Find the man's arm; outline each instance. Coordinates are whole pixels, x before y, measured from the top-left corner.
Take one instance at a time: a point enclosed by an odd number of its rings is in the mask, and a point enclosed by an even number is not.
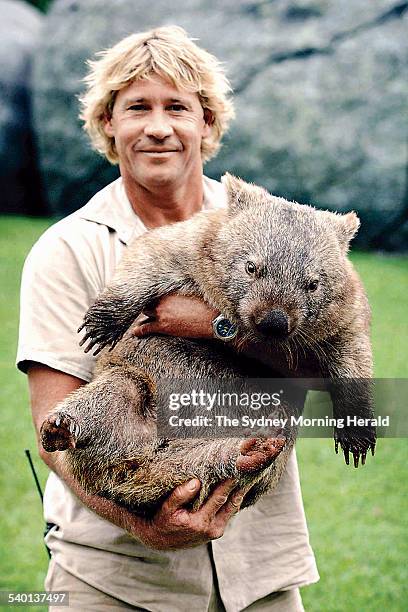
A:
[[[201,298],[194,296],[189,296],[173,293],[164,296],[153,306],[149,309],[145,309],[142,314],[133,324],[131,328],[132,334],[139,337],[143,337],[152,334],[161,334],[179,337],[198,339],[214,339],[212,322],[220,313],[204,302]]]
[[[122,508],[113,502],[94,495],[88,495],[67,470],[61,460],[61,452],[48,453],[43,449],[39,440],[39,430],[48,413],[69,394],[85,384],[83,380],[37,363],[32,363],[28,370],[28,377],[33,421],[36,431],[40,457],[70,488],[83,503],[98,515],[125,530],[148,546],[155,549],[173,549],[193,547],[222,536],[227,523],[233,514],[239,510],[245,491],[235,489],[235,484],[231,479],[219,485],[198,512],[187,511],[184,506],[195,498],[200,488],[200,481],[194,479],[176,488],[151,520],[142,519]]]

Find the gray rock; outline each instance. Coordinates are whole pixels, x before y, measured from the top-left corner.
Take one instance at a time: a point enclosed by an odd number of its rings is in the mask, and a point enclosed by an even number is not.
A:
[[[38,40],[42,23],[42,15],[35,9],[24,2],[11,0],[0,0],[0,62],[1,66],[0,79],[0,211],[24,214],[39,214],[44,212],[31,121],[31,62]]]
[[[53,209],[60,214],[81,206],[99,188],[117,176],[116,170],[90,150],[77,118],[78,110],[75,96],[80,92],[86,59],[128,34],[158,25],[174,23],[183,27],[205,47],[225,62],[236,92],[237,120],[218,157],[207,165],[207,172],[215,178],[227,170],[265,185],[272,191],[287,198],[340,210],[356,209],[364,221],[359,244],[391,248],[408,248],[407,235],[401,228],[405,220],[406,188],[406,129],[401,129],[407,113],[408,86],[404,70],[408,53],[408,3],[388,0],[227,0],[222,2],[193,0],[174,9],[166,0],[106,3],[102,0],[55,0],[47,19],[43,44],[36,63],[35,115],[49,197]],[[382,230],[386,237],[378,238]]]

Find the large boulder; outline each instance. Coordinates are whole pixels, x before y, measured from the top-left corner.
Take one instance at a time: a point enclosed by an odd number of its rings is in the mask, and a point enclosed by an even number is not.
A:
[[[42,14],[25,2],[12,0],[0,0],[0,62],[1,66],[0,77],[0,213],[40,214],[44,211],[31,120],[31,63],[39,38],[42,22]]]
[[[408,227],[404,231],[406,194],[407,134],[401,126],[407,114],[408,84],[405,78],[405,68],[408,52],[408,2],[386,0],[270,0],[191,1],[172,10],[166,0],[107,3],[103,0],[55,0],[47,17],[44,40],[36,63],[35,114],[49,199],[54,211],[61,214],[81,206],[99,188],[117,176],[117,171],[91,150],[79,124],[76,96],[81,90],[81,80],[86,72],[85,59],[128,34],[155,26],[173,23],[182,26],[205,47],[225,62],[236,93],[237,119],[218,157],[207,165],[207,172],[215,178],[227,170],[264,185],[272,191],[287,198],[339,210],[357,209],[364,221],[359,244],[399,248],[408,247]]]

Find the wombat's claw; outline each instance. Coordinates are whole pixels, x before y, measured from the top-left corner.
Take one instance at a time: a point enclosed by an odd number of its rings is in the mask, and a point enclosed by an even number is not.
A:
[[[80,346],[83,346],[88,340],[92,340],[88,343],[88,345],[84,347],[84,352],[87,353],[95,346],[99,344],[98,348],[94,351],[93,355],[95,356],[109,343],[99,343],[99,342],[97,338],[92,338],[92,333],[90,332],[89,331],[79,343]]]
[[[97,349],[93,353],[94,357],[101,352],[106,346],[111,345],[109,350],[111,351],[116,345],[120,339],[120,334],[112,332],[108,335],[100,333],[98,334],[90,330],[85,335],[79,342],[79,346],[83,346],[86,342],[90,341],[84,348],[84,352],[87,353],[93,348],[98,345]],[[85,322],[79,329],[78,327],[78,332],[82,331],[86,324]]]
[[[279,438],[250,438],[243,441],[240,447],[240,454],[236,461],[236,467],[239,472],[255,472],[265,468],[280,454],[286,443],[286,438],[281,437]]]
[[[41,443],[45,450],[49,452],[60,451],[76,447],[77,440],[80,433],[80,426],[73,417],[63,412],[61,412],[50,415],[43,423],[40,430]]]
[[[335,430],[334,434],[335,448],[336,453],[338,453],[339,444],[343,451],[345,462],[348,466],[350,463],[349,453],[353,454],[353,463],[355,468],[358,468],[360,459],[361,457],[361,465],[365,465],[368,450],[370,449],[373,456],[375,452],[375,431],[367,432],[364,437],[352,430],[342,430],[341,433]]]

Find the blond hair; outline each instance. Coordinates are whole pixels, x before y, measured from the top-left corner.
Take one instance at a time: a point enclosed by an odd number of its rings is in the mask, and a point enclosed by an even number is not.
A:
[[[219,62],[213,55],[198,47],[182,28],[177,26],[165,26],[141,33],[128,36],[111,48],[98,53],[99,59],[87,62],[90,67],[89,74],[85,77],[86,91],[80,98],[81,108],[80,118],[84,121],[84,128],[88,134],[94,148],[105,156],[112,163],[119,163],[114,140],[105,133],[104,124],[111,116],[117,92],[138,79],[145,79],[155,74],[169,81],[178,88],[197,93],[202,107],[210,111],[212,118],[212,129],[210,135],[203,139],[201,149],[203,163],[213,157],[220,147],[220,141],[234,115],[233,104],[228,95],[232,90]]]

